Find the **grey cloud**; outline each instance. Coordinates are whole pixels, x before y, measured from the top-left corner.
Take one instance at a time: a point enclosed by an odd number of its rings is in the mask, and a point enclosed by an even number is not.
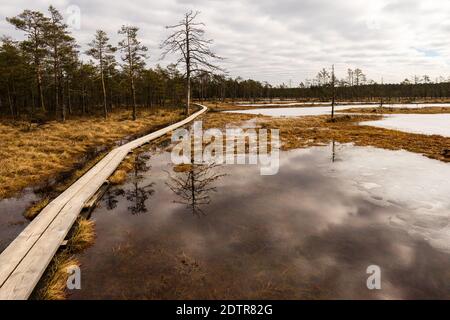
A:
[[[23,0],[3,0],[0,6],[1,10],[0,33],[20,38],[20,33],[5,22],[5,17],[14,15],[26,8],[44,11],[52,3],[63,12],[69,4],[79,5],[82,12],[82,29],[74,33],[84,49],[96,29],[101,28],[108,32],[112,41],[118,42],[117,31],[122,24],[132,24],[140,27],[142,41],[149,47],[151,56],[148,65],[167,64],[174,58],[159,61],[160,53],[159,44],[167,34],[164,26],[178,22],[186,10],[201,10],[200,19],[207,24],[207,37],[215,40],[213,47],[218,54],[227,58],[223,63],[232,76],[250,77],[259,80],[267,80],[275,84],[292,82],[297,83],[313,76],[321,68],[336,64],[338,75],[344,76],[348,67],[359,67],[366,71],[369,77],[378,80],[384,77],[386,81],[400,81],[415,74],[429,74],[433,77],[449,75],[449,61],[450,47],[447,43],[450,13],[450,4],[445,0],[438,0],[425,2],[416,0],[379,0],[370,2],[365,0],[262,0],[258,1],[244,0],[221,1],[217,0],[134,0],[126,2],[115,2],[103,0],[60,0],[54,1],[38,0],[31,2]],[[427,56],[413,48],[420,48],[425,52],[438,52],[439,56]]]

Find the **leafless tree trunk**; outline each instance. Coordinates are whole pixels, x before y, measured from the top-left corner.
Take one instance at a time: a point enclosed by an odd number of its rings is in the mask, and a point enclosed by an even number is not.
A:
[[[205,31],[201,27],[205,25],[200,22],[194,22],[200,12],[189,11],[178,24],[166,27],[166,29],[172,29],[175,31],[161,44],[161,48],[165,50],[162,56],[163,57],[170,53],[175,53],[181,55],[175,65],[185,64],[186,90],[186,114],[190,114],[191,92],[191,79],[192,75],[201,72],[211,73],[222,69],[211,63],[208,59],[222,59],[211,51],[209,47],[212,41],[203,38]]]
[[[336,96],[335,83],[335,69],[333,64],[332,66],[331,84],[332,86],[332,109],[331,116],[332,120],[334,118],[335,100]]]
[[[380,95],[381,95],[380,100],[380,108],[383,107],[384,102],[383,100],[383,96],[384,92],[383,91],[384,80],[382,77],[381,84],[382,91]]]

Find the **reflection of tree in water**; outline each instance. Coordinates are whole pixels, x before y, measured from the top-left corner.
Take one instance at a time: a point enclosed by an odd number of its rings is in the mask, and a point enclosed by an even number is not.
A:
[[[137,154],[134,162],[133,175],[130,177],[132,188],[125,190],[122,189],[108,190],[104,197],[107,209],[112,210],[116,208],[118,202],[117,197],[124,197],[131,203],[128,207],[128,210],[134,215],[148,212],[146,202],[154,192],[154,188],[153,190],[154,183],[150,183],[142,186],[141,183],[145,178],[142,173],[147,171],[151,168],[147,163],[150,158],[150,155],[143,153],[144,154]]]
[[[335,141],[333,138],[332,143],[332,162],[334,163],[336,160],[336,150]]]
[[[170,174],[170,179],[167,183],[168,186],[181,200],[173,202],[185,204],[187,208],[191,209],[192,214],[200,216],[205,214],[201,207],[210,203],[210,198],[209,194],[216,191],[216,187],[212,186],[214,182],[224,176],[224,174],[215,174],[214,169],[219,165],[211,164],[205,164],[199,165],[196,164],[192,165],[184,165],[185,170],[176,174]]]
[[[147,163],[150,158],[150,155],[143,153],[136,156],[134,164],[134,174],[132,177],[132,182],[133,188],[125,191],[126,199],[132,204],[128,208],[133,215],[136,215],[142,213],[146,213],[148,210],[146,206],[146,201],[154,192],[153,188],[154,183],[150,183],[146,185],[141,185],[142,180],[144,180],[144,176],[142,173],[147,171],[151,168]]]
[[[339,149],[339,145],[333,138],[331,147],[332,155],[332,163],[337,162],[342,160],[338,157],[338,151],[340,151]]]
[[[112,210],[116,208],[117,206],[118,201],[117,198],[119,196],[124,196],[125,192],[123,189],[117,189],[111,190],[109,187],[103,198],[106,205],[107,210]]]

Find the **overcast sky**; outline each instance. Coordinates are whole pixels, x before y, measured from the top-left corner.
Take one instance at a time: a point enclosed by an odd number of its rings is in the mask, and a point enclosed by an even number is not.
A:
[[[5,17],[18,15],[24,8],[45,11],[51,3],[71,21],[70,9],[79,8],[81,12],[80,29],[72,31],[84,50],[95,30],[100,28],[106,31],[115,44],[118,38],[117,31],[123,23],[139,26],[142,42],[149,47],[151,57],[146,61],[152,66],[158,63],[166,65],[170,60],[159,61],[160,53],[159,44],[168,33],[163,26],[176,23],[187,10],[197,10],[201,12],[199,19],[206,23],[207,37],[214,39],[213,51],[227,59],[221,63],[232,76],[239,76],[278,84],[291,82],[294,87],[307,78],[313,78],[321,67],[330,67],[334,62],[338,77],[344,77],[347,68],[361,68],[374,81],[397,82],[411,76],[429,74],[433,80],[440,75],[450,77],[450,0],[419,1],[421,0],[262,0],[255,1],[245,0],[138,0],[118,1],[98,0],[48,1],[2,0],[0,6],[0,33],[20,39],[21,33],[5,22]]]

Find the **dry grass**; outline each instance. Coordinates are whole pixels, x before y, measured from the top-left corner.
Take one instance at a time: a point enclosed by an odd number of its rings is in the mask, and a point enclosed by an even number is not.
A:
[[[135,158],[129,154],[122,162],[113,174],[108,180],[113,185],[119,185],[124,183],[127,178],[128,172],[130,172],[134,167]]]
[[[237,114],[209,113],[204,116],[203,128],[222,128],[230,124],[238,124],[251,119],[256,119],[258,125],[268,129],[279,129],[282,146],[282,150],[286,150],[327,144],[333,141],[344,143],[353,143],[360,146],[371,146],[393,150],[403,149],[412,152],[422,154],[430,158],[450,162],[450,138],[439,136],[433,136],[414,134],[374,127],[357,125],[359,122],[380,119],[382,115],[347,115],[337,116],[335,120],[331,122],[329,116],[294,117],[288,118],[275,118],[260,116]]]
[[[66,291],[67,281],[69,276],[68,269],[74,266],[79,266],[79,262],[72,256],[68,255],[64,253],[59,253],[53,260],[51,265],[47,271],[47,274],[44,279],[45,285],[41,288],[40,288],[33,294],[32,299],[45,300],[62,300],[66,299]]]
[[[180,165],[173,166],[173,171],[177,173],[186,172],[188,172],[192,170],[193,166],[190,164],[178,164]]]
[[[353,113],[376,114],[433,114],[450,113],[450,107],[438,107],[416,108],[399,108],[377,107],[374,106],[374,108],[351,108],[344,110],[338,112]]]
[[[92,220],[88,220],[80,217],[75,224],[70,233],[68,242],[65,248],[56,254],[37,287],[32,295],[32,299],[45,300],[64,300],[67,296],[66,286],[69,275],[68,270],[74,266],[80,266],[79,262],[73,255],[84,250],[93,244],[95,240],[95,224]]]
[[[71,253],[81,252],[83,250],[87,248],[93,244],[95,240],[95,222],[84,218],[80,217],[77,222],[73,228],[69,238],[67,246]]]
[[[284,102],[279,102],[277,101],[272,103],[278,104],[280,105],[272,105],[268,102],[256,102],[257,106],[244,106],[230,102],[208,102],[204,103],[210,110],[210,112],[233,111],[232,110],[256,109],[271,108],[291,108],[306,107],[319,106],[314,104],[308,105],[288,105],[290,104],[283,105]],[[291,100],[289,103],[293,103]]]
[[[340,111],[338,112],[359,113],[372,113],[376,114],[402,113],[434,114],[437,113],[450,113],[450,107],[433,107],[433,103],[446,103],[447,101],[443,100],[441,101],[438,100],[434,101],[404,101],[388,102],[391,103],[426,103],[430,105],[430,107],[424,108],[397,108],[379,107],[379,104],[374,103],[372,108],[352,108],[349,103],[349,109]],[[270,102],[256,102],[259,106],[243,106],[229,101],[224,102],[206,102],[205,105],[209,107],[212,112],[231,111],[235,110],[252,109],[277,108],[297,108],[302,107],[306,108],[311,107],[317,107],[321,105],[308,105],[304,104],[300,105],[283,105],[284,102],[273,102],[280,105],[270,105]],[[337,104],[342,103],[348,103],[351,101],[339,102],[338,100]],[[325,101],[324,106],[330,107]],[[321,101],[313,101],[309,101],[316,103]],[[369,101],[366,103],[372,103],[375,101]],[[293,103],[291,100],[289,103]]]
[[[0,199],[12,196],[27,187],[43,184],[60,175],[69,172],[73,172],[75,168],[82,171],[74,175],[74,181],[87,169],[84,165],[86,161],[85,156],[90,153],[102,153],[95,149],[102,146],[111,147],[117,141],[127,136],[141,135],[177,121],[184,117],[181,110],[155,110],[151,111],[141,112],[137,121],[133,121],[130,117],[129,112],[118,112],[111,114],[107,120],[100,117],[70,119],[64,123],[52,121],[42,125],[30,125],[24,122],[0,122]],[[94,159],[93,163],[99,160]]]
[[[44,197],[44,198],[40,200],[35,203],[25,211],[24,216],[26,218],[30,220],[34,219],[41,211],[41,210],[47,206],[50,201],[50,198],[48,197]]]

